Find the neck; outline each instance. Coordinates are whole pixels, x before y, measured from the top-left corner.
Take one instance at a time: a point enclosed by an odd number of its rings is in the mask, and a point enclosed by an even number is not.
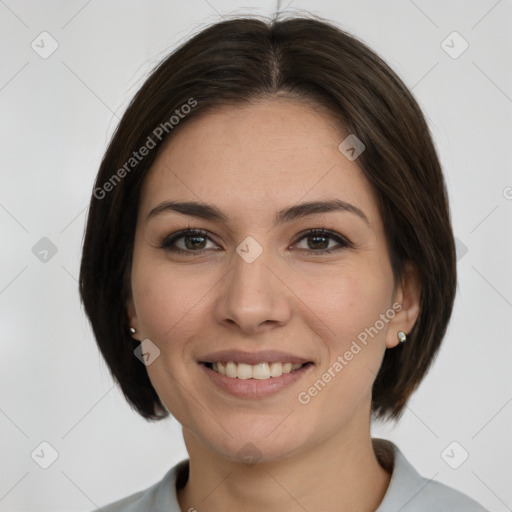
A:
[[[211,512],[221,510],[242,510],[246,512],[254,512],[264,510],[286,510],[291,512],[309,510],[329,510],[357,512],[374,512],[382,501],[390,481],[390,474],[380,465],[373,449],[368,424],[366,429],[354,429],[353,435],[341,434],[285,459],[259,462],[251,466],[225,458],[207,448],[188,432],[183,431],[189,454],[189,478],[184,488],[178,491],[178,500],[182,511],[195,510],[203,512]]]

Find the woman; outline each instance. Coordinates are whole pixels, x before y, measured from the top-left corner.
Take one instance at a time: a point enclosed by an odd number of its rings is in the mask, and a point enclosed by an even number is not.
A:
[[[154,486],[102,509],[110,511],[160,510],[175,511],[264,510],[355,511],[484,511],[480,505],[453,489],[420,477],[393,443],[370,438],[370,417],[398,418],[438,351],[452,311],[456,282],[455,252],[444,179],[428,129],[419,107],[399,78],[365,45],[323,20],[304,18],[264,21],[250,17],[217,23],[193,37],[161,63],[138,92],[121,121],[101,164],[90,206],[80,276],[80,293],[102,353],[131,406],[150,421],[172,414],[181,423],[189,458],[173,468]]]

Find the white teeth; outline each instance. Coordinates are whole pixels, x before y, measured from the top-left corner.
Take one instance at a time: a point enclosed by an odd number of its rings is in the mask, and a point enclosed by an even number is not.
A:
[[[270,378],[271,375],[268,363],[263,363],[256,365],[252,366],[252,378],[255,379],[264,380]]]
[[[244,380],[252,378],[253,375],[252,366],[247,364],[241,363],[240,363],[236,366],[238,366],[237,371],[237,377]]]
[[[270,366],[270,373],[271,377],[278,377],[282,375],[283,371],[283,367],[282,363],[272,363]]]
[[[281,375],[289,373],[303,366],[301,363],[268,363],[264,362],[256,365],[251,365],[243,363],[237,363],[230,361],[226,363],[216,362],[212,363],[212,369],[222,375],[232,378],[238,378],[242,380],[252,379],[265,380],[274,377],[280,377]]]
[[[226,367],[226,376],[232,378],[236,378],[237,376],[237,366],[234,362],[230,361],[231,362],[227,362]],[[214,369],[216,369],[215,367],[214,365]]]

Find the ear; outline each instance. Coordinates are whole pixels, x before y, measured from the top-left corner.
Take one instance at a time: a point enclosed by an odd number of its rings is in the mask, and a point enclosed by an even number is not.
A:
[[[393,308],[396,312],[395,316],[389,321],[386,337],[386,348],[393,348],[399,344],[399,340],[397,335],[399,331],[403,331],[407,336],[410,332],[415,324],[420,312],[420,303],[421,285],[418,272],[415,266],[410,262],[406,262],[402,278],[396,287],[393,300]]]
[[[125,306],[129,324],[129,326],[135,328],[137,332],[139,331],[138,322],[134,303],[133,298],[131,295],[126,301]],[[133,336],[132,337],[136,336],[136,332]]]

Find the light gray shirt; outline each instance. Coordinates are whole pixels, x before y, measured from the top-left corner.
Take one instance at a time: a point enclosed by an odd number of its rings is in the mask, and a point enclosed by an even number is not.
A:
[[[478,503],[456,490],[438,482],[424,478],[414,469],[401,452],[398,447],[389,441],[373,439],[377,456],[382,465],[391,471],[391,480],[382,502],[375,512],[488,512]],[[168,471],[162,480],[145,490],[136,493],[100,509],[107,512],[181,512],[177,501],[176,481],[179,475],[180,481],[185,481],[188,477],[188,460],[183,460]]]

